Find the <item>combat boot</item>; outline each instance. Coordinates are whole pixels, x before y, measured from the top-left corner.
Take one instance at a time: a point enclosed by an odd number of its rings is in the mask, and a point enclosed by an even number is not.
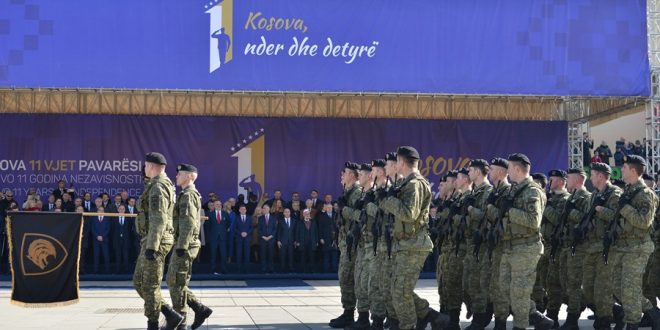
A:
[[[357,321],[345,327],[346,330],[365,330],[369,329],[371,325],[369,319],[369,312],[359,312]]]
[[[399,320],[398,319],[390,318],[388,316],[389,328],[391,330],[400,330],[399,324]]]
[[[165,326],[160,329],[164,330],[175,330],[183,320],[183,316],[172,309],[172,307],[168,305],[161,305],[161,312],[165,317],[166,322]]]
[[[624,319],[625,317],[625,313],[622,306],[618,303],[614,303],[612,307],[612,312],[615,325],[614,328],[616,330],[623,330],[626,324]]]
[[[374,330],[383,330],[384,328],[384,318],[375,316],[372,315],[372,320],[371,329]]]
[[[159,330],[159,326],[158,321],[148,321],[148,325],[147,330]]]
[[[495,325],[493,329],[494,330],[506,330],[506,319],[502,320],[503,319],[495,319]]]
[[[554,324],[554,321],[537,311],[535,311],[529,315],[529,325],[534,326],[535,330],[548,330],[552,328]]]
[[[652,327],[652,330],[660,330],[660,309],[657,307],[652,307],[651,309],[647,310],[644,314],[644,315],[649,317],[650,323],[649,327]]]
[[[579,316],[576,314],[569,313],[565,322],[560,328],[559,326],[559,330],[579,330],[578,322]]]
[[[460,309],[451,309],[453,310],[449,310],[449,323],[447,327],[448,330],[461,330],[460,325]]]
[[[556,329],[559,328],[559,324],[558,317],[559,310],[557,309],[547,309],[547,311],[546,316],[552,320],[553,322],[553,324],[552,329]]]
[[[186,313],[181,313],[181,315],[183,318],[182,322],[179,325],[176,329],[177,330],[186,330],[187,328],[187,322]]]
[[[195,315],[193,323],[191,327],[193,330],[199,328],[213,312],[210,308],[198,302],[191,302],[187,305],[194,311]]]
[[[594,329],[599,330],[610,330],[611,328],[612,319],[609,317],[602,317],[596,316],[594,323]]]
[[[484,329],[483,325],[484,321],[483,322],[484,313],[475,313],[473,316],[472,320],[470,325],[463,330],[482,330]]]
[[[430,323],[433,330],[437,330],[442,329],[448,326],[450,322],[450,319],[448,315],[440,313],[430,307],[426,315],[423,319],[418,319],[417,326],[416,324],[416,329],[426,329],[427,325]]]
[[[637,323],[627,323],[626,330],[638,330],[639,326],[639,324]]]
[[[344,310],[343,314],[336,318],[331,320],[329,324],[330,327],[335,328],[343,328],[348,326],[354,323],[354,309],[348,309]]]
[[[483,324],[483,328],[486,328],[490,323],[494,315],[494,309],[492,301],[491,303],[488,303],[486,311],[482,318]]]

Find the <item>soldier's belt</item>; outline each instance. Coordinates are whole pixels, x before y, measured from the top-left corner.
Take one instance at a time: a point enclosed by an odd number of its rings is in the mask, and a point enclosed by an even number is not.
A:
[[[518,245],[531,243],[536,242],[540,242],[540,240],[539,236],[529,236],[531,237],[515,238],[509,240],[505,240],[504,239],[503,244],[505,247],[509,247]]]

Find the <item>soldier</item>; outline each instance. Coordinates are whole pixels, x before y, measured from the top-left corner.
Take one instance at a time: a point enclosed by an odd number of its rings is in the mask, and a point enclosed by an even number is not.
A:
[[[445,183],[441,187],[441,192],[443,196],[443,201],[438,212],[438,238],[435,243],[438,249],[439,256],[436,267],[436,277],[438,286],[439,304],[441,313],[447,313],[447,299],[450,289],[446,283],[447,280],[449,253],[451,249],[451,241],[447,237],[451,232],[451,225],[449,219],[451,205],[457,200],[460,195],[459,191],[455,187],[455,183],[457,176],[457,171],[450,171],[444,176]]]
[[[433,246],[428,233],[427,221],[431,198],[430,185],[418,170],[419,154],[415,148],[404,146],[397,149],[397,172],[404,177],[400,185],[381,196],[383,199],[379,206],[384,211],[394,215],[394,257],[391,282],[392,300],[398,320],[398,327],[390,323],[390,329],[424,329],[429,322],[434,330],[442,328],[448,323],[447,317],[428,307],[428,301],[418,297],[413,291],[425,261]]]
[[[373,259],[372,247],[373,239],[369,234],[365,234],[361,223],[366,219],[366,223],[364,228],[369,228],[368,225],[373,223],[373,217],[369,216],[363,211],[365,198],[370,193],[373,197],[373,182],[371,178],[371,174],[372,168],[371,164],[361,164],[358,174],[358,178],[359,184],[362,188],[361,198],[355,203],[354,207],[345,207],[343,212],[347,219],[352,219],[351,230],[347,236],[348,248],[356,250],[352,255],[355,260],[355,268],[354,272],[355,290],[357,301],[358,318],[356,322],[345,328],[349,330],[367,329],[370,327],[369,316],[370,305],[368,288],[369,272]]]
[[[578,320],[582,310],[582,297],[583,293],[581,287],[583,274],[582,263],[587,251],[583,245],[572,249],[572,243],[576,239],[574,229],[579,227],[582,218],[589,213],[590,206],[591,194],[586,189],[584,185],[586,178],[586,174],[582,168],[568,169],[567,176],[567,188],[572,195],[566,204],[565,212],[568,212],[566,226],[562,229],[564,238],[560,259],[563,281],[566,285],[566,293],[568,297],[567,308],[567,317],[566,321],[559,329],[566,330],[570,329],[575,330],[579,329],[578,324]]]
[[[585,252],[582,264],[582,288],[584,299],[584,305],[588,305],[595,312],[594,328],[598,330],[609,329],[613,318],[612,309],[613,300],[612,277],[612,267],[602,262],[602,238],[608,225],[611,221],[618,204],[619,197],[622,193],[621,189],[613,185],[610,181],[611,168],[605,163],[592,163],[590,179],[595,189],[590,202],[591,217],[587,217],[589,222],[581,227],[579,235],[585,237],[580,244]]]
[[[504,234],[502,240],[503,247],[500,265],[499,275],[500,291],[508,293],[507,304],[511,306],[513,317],[514,329],[524,329],[531,324],[538,330],[546,330],[552,328],[553,322],[537,311],[530,299],[534,283],[536,266],[543,251],[543,246],[540,240],[540,228],[543,210],[546,203],[546,197],[542,187],[533,182],[529,174],[531,163],[526,155],[520,154],[511,154],[508,159],[509,163],[508,172],[510,178],[515,183],[501,207],[509,210],[503,220]]]
[[[537,265],[535,288],[533,296],[537,309],[541,310],[547,308],[547,316],[554,321],[554,328],[558,327],[558,316],[559,310],[562,304],[562,298],[565,291],[565,283],[561,281],[560,245],[554,246],[557,250],[553,251],[552,246],[552,237],[560,224],[560,220],[564,213],[566,204],[570,196],[566,188],[567,173],[562,170],[553,170],[548,173],[549,181],[549,187],[547,203],[543,215],[541,226],[541,230],[543,246],[543,253]],[[545,292],[547,299],[547,306],[544,302],[542,293]],[[553,252],[556,254],[551,256]]]
[[[183,320],[177,329],[186,330],[186,321],[187,305],[195,312],[195,318],[191,329],[198,329],[211,314],[212,310],[202,304],[188,287],[192,271],[192,262],[196,258],[200,248],[199,233],[201,206],[201,197],[194,184],[198,175],[197,167],[189,164],[179,164],[177,168],[176,183],[182,190],[177,199],[174,207],[173,220],[175,253],[171,254],[167,275],[167,282],[174,309],[183,316]]]
[[[165,329],[173,330],[183,321],[183,317],[169,306],[162,297],[160,288],[163,275],[165,258],[173,244],[173,238],[172,217],[175,197],[174,186],[165,173],[166,161],[165,157],[161,153],[150,152],[145,157],[145,176],[149,178],[148,183],[145,184],[145,189],[140,197],[140,215],[137,219],[136,227],[141,238],[140,254],[137,261],[133,279],[134,287],[144,302],[145,315],[148,319],[148,330],[158,329],[158,319],[161,312],[165,315],[166,321]]]
[[[488,240],[491,268],[491,275],[489,283],[490,300],[492,303],[492,309],[495,315],[495,330],[506,330],[506,321],[510,311],[507,298],[508,292],[502,293],[499,282],[500,266],[501,257],[503,248],[500,242],[503,235],[502,219],[503,215],[499,209],[509,192],[511,185],[508,180],[508,160],[501,158],[493,158],[491,162],[490,178],[495,187],[489,197],[486,215],[489,223]],[[483,317],[485,327],[492,317],[492,315],[487,315]]]
[[[354,322],[354,314],[356,302],[354,276],[355,258],[349,259],[346,246],[346,237],[350,229],[352,219],[345,217],[353,213],[351,209],[360,197],[360,187],[357,181],[358,171],[358,164],[351,162],[346,162],[341,173],[341,182],[344,189],[343,194],[338,200],[339,207],[340,211],[339,218],[341,222],[338,231],[338,243],[340,252],[340,256],[338,274],[342,306],[344,310],[343,314],[338,317],[330,321],[329,326],[333,328],[343,328],[350,325]],[[342,209],[346,209],[346,214]]]
[[[465,244],[467,252],[463,261],[463,277],[467,280],[463,283],[466,287],[465,290],[470,298],[473,315],[471,327],[472,330],[482,330],[485,322],[488,296],[488,285],[482,286],[482,280],[481,276],[490,273],[489,263],[485,261],[486,257],[486,248],[482,249],[476,250],[476,244],[481,244],[482,237],[481,233],[485,231],[485,213],[487,206],[487,200],[493,188],[487,177],[490,168],[488,162],[482,159],[473,159],[469,165],[469,178],[474,184],[474,188],[472,192],[473,204],[467,207],[468,215],[467,213],[464,235]],[[488,283],[485,279],[483,283]]]
[[[643,294],[654,306],[660,294],[660,276],[657,275],[660,274],[660,207],[656,209],[655,219],[652,226],[651,236],[656,248],[649,258],[644,276],[643,287]],[[652,325],[651,320],[649,319],[647,314],[645,314],[640,324],[641,327],[648,327]]]
[[[614,294],[621,302],[624,312],[628,330],[637,330],[644,311],[653,322],[653,329],[660,327],[660,310],[648,301],[642,294],[642,285],[644,270],[650,256],[654,249],[654,245],[649,233],[658,202],[658,198],[652,190],[645,185],[641,177],[645,170],[647,164],[641,156],[632,155],[625,157],[622,169],[622,177],[627,186],[619,200],[618,209],[615,215],[616,226],[611,226],[605,234],[604,246],[610,238],[613,252],[609,257],[612,262],[613,273],[618,275],[613,277],[614,285]],[[613,231],[618,231],[618,238],[611,239]]]

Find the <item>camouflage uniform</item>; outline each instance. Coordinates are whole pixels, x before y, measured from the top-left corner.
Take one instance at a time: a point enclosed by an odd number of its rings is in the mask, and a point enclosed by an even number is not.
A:
[[[447,298],[449,289],[446,284],[446,279],[448,268],[448,257],[451,250],[451,241],[447,238],[452,234],[449,232],[442,232],[446,229],[451,229],[451,226],[447,226],[448,217],[450,213],[450,204],[452,199],[456,198],[460,194],[456,191],[449,199],[443,202],[443,208],[439,210],[437,215],[438,219],[438,235],[442,237],[442,241],[434,242],[439,245],[439,255],[436,267],[436,279],[438,288],[439,302],[441,312],[445,312],[447,309]]]
[[[187,313],[187,302],[199,302],[188,286],[192,271],[192,264],[198,253],[201,245],[198,237],[200,220],[201,196],[196,189],[194,184],[190,184],[180,192],[174,207],[173,222],[175,244],[174,250],[185,250],[183,257],[174,252],[171,256],[167,274],[167,282],[174,309],[180,313]]]
[[[643,289],[644,295],[651,303],[655,303],[657,298],[660,297],[660,276],[657,275],[660,274],[660,207],[656,211],[655,219],[651,236],[655,245],[655,249],[648,261],[644,277]]]
[[[167,305],[162,297],[160,288],[164,269],[165,258],[171,249],[173,244],[172,214],[175,201],[175,192],[173,184],[167,176],[163,173],[149,180],[149,184],[145,185],[145,189],[140,198],[140,214],[136,222],[136,228],[141,238],[141,247],[133,278],[134,287],[144,302],[145,315],[151,323],[158,321],[162,305]],[[148,260],[145,256],[145,250],[155,250],[155,260]]]
[[[582,308],[582,292],[581,288],[583,272],[582,265],[583,260],[586,255],[586,247],[582,245],[577,246],[573,256],[570,245],[573,241],[574,228],[578,226],[583,217],[589,212],[591,195],[586,189],[583,188],[576,191],[569,202],[575,205],[575,209],[571,210],[567,218],[567,223],[564,237],[561,260],[567,263],[562,268],[565,279],[567,297],[568,295],[567,313],[580,315]]]
[[[344,195],[347,201],[347,205],[343,208],[341,216],[343,218],[341,228],[339,228],[339,234],[338,241],[340,253],[340,257],[338,271],[339,282],[341,294],[341,299],[342,305],[345,310],[354,309],[356,306],[355,281],[354,273],[356,256],[354,250],[352,253],[352,259],[349,261],[346,244],[346,237],[354,221],[352,217],[355,212],[352,208],[360,197],[360,191],[358,183],[356,183],[345,190]]]
[[[546,201],[546,197],[541,187],[532,181],[532,177],[528,177],[521,182],[515,185],[508,194],[516,196],[513,200],[513,205],[504,218],[504,234],[502,242],[503,248],[500,264],[499,275],[500,291],[508,293],[507,302],[511,307],[514,318],[514,327],[525,328],[529,325],[529,315],[532,310],[530,298],[534,284],[536,266],[543,251],[543,246],[540,240],[540,229],[542,216]]]
[[[642,312],[651,309],[652,305],[642,294],[642,283],[645,267],[654,248],[654,244],[649,234],[658,202],[658,198],[652,190],[645,185],[644,181],[640,178],[637,182],[627,185],[623,195],[633,199],[629,203],[620,208],[619,224],[621,228],[618,239],[612,249],[612,266],[615,274],[621,274],[614,277],[614,294],[621,301],[625,314],[625,322],[630,323],[640,323]]]
[[[443,279],[446,296],[443,296],[443,302],[445,309],[451,313],[460,312],[461,308],[466,296],[463,280],[463,260],[466,254],[467,248],[464,243],[460,245],[457,254],[455,235],[457,228],[461,221],[462,215],[455,212],[450,212],[450,232],[445,239],[447,246],[443,248],[443,254],[446,254],[446,266],[443,272]],[[464,191],[451,208],[460,208],[471,193],[470,191]],[[455,320],[451,322],[455,324]]]
[[[370,218],[363,234],[365,241],[364,253],[369,255],[371,259],[369,271],[368,286],[368,297],[370,304],[370,310],[374,319],[385,319],[387,310],[386,305],[386,298],[384,290],[381,284],[385,276],[389,281],[389,275],[384,274],[384,264],[388,262],[387,247],[384,234],[385,230],[385,216],[378,206],[381,201],[377,199],[365,206],[366,212]],[[374,240],[372,228],[377,226],[379,235],[375,255],[373,248]],[[377,189],[386,189],[386,185],[379,188]]]
[[[593,306],[594,311],[598,319],[605,320],[603,328],[609,329],[613,317],[612,312],[613,295],[612,280],[612,269],[611,265],[605,264],[602,259],[602,238],[618,206],[618,200],[622,193],[622,190],[608,182],[607,186],[601,191],[592,194],[589,206],[598,198],[607,198],[603,207],[603,211],[595,213],[591,221],[594,228],[587,233],[585,241],[580,248],[585,250],[585,255],[583,259],[582,266],[583,273],[582,284],[583,296],[585,301],[584,305],[588,305]]]
[[[491,275],[488,288],[490,293],[489,295],[490,299],[493,303],[494,312],[496,320],[502,320],[506,321],[509,315],[508,292],[503,292],[499,282],[500,264],[502,253],[502,242],[498,243],[493,250],[490,262],[491,266]],[[495,191],[499,197],[495,202],[495,204],[488,207],[486,214],[488,221],[489,221],[490,231],[496,230],[496,225],[500,212],[498,205],[502,198],[508,195],[511,188],[511,184],[501,184]]]
[[[561,251],[557,251],[556,259],[554,263],[550,261],[551,245],[551,238],[554,228],[558,225],[566,203],[571,195],[565,190],[558,193],[553,193],[548,201],[543,214],[541,229],[544,251],[536,267],[536,278],[532,294],[532,298],[540,311],[546,309],[551,313],[554,311],[558,311],[561,306],[564,286],[560,279],[560,257]],[[547,307],[544,301],[547,299]]]
[[[400,329],[414,329],[421,310],[428,310],[428,301],[422,299],[415,295],[414,290],[418,278],[428,254],[432,251],[433,245],[428,234],[427,225],[431,196],[430,185],[419,172],[414,172],[402,181],[397,197],[387,197],[380,204],[381,209],[394,215],[395,221],[393,233],[395,254],[391,280],[392,300],[399,323]]]

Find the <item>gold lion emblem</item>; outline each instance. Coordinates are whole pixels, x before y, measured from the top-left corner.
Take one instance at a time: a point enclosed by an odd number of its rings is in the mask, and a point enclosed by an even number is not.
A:
[[[30,245],[28,249],[28,253],[27,258],[31,261],[38,267],[42,270],[45,270],[48,265],[48,257],[53,256],[55,259],[57,256],[56,250],[54,246],[50,241],[43,239],[38,239],[33,241]]]

